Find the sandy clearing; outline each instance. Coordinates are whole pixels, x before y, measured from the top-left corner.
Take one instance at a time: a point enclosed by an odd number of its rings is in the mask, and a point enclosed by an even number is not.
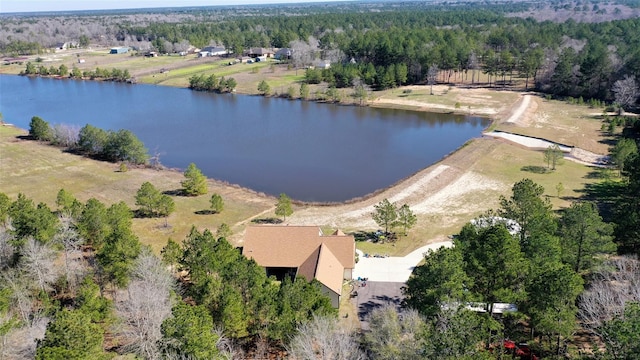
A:
[[[414,100],[394,99],[380,98],[373,101],[373,104],[389,104],[396,105],[417,107],[422,110],[436,109],[443,110],[453,111],[457,111],[454,106],[445,105],[441,104],[437,104]],[[492,108],[487,107],[483,107],[477,108],[473,107],[473,114],[480,115],[494,115],[498,113],[498,111]]]
[[[455,214],[463,214],[475,212],[478,209],[471,209],[465,204],[465,200],[469,194],[476,192],[493,191],[499,191],[510,185],[502,183],[491,179],[475,172],[470,171],[464,173],[453,182],[431,196],[412,206],[412,210],[418,214],[440,214],[444,213]]]
[[[451,167],[444,165],[438,165],[436,168],[410,185],[404,188],[398,193],[388,198],[389,201],[393,203],[400,203],[410,197],[419,196],[419,194],[423,193],[428,186],[434,179],[445,171]],[[374,206],[371,205],[366,207],[351,211],[350,211],[342,215],[346,218],[355,219],[366,215],[367,216],[374,211]]]
[[[609,162],[609,157],[598,154],[582,149],[574,147],[568,147],[563,145],[559,145],[560,150],[565,153],[564,158],[568,160],[591,166],[602,167],[606,166]],[[505,132],[490,132],[483,135],[500,138],[513,142],[531,149],[538,149],[543,150],[557,143],[549,141]]]

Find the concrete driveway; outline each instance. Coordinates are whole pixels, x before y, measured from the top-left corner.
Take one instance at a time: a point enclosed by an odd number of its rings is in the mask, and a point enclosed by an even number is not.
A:
[[[377,308],[385,306],[393,306],[400,310],[403,298],[402,293],[402,288],[405,284],[401,282],[377,282],[367,281],[366,283],[362,282],[356,285],[357,295],[354,300],[356,304],[361,327],[364,330],[369,330],[368,316],[371,311]]]
[[[435,250],[441,247],[451,247],[453,242],[447,241],[445,242],[440,242],[424,246],[415,250],[409,254],[403,257],[365,257],[361,250],[356,250],[359,256],[359,260],[354,269],[353,274],[353,279],[366,278],[373,282],[384,282],[405,283],[409,278],[416,265],[422,261],[424,254],[429,250]]]
[[[447,241],[432,244],[419,248],[404,257],[364,257],[363,251],[357,250],[360,259],[356,264],[353,273],[353,279],[367,278],[367,282],[355,281],[353,291],[358,294],[351,300],[355,302],[362,329],[369,330],[368,315],[375,308],[388,305],[400,308],[403,299],[401,290],[410,276],[413,270],[422,260],[427,250],[435,250],[441,247],[451,247],[453,242]]]

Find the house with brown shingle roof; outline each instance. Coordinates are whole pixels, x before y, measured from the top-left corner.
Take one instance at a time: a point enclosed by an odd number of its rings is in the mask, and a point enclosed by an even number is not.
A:
[[[246,227],[244,239],[243,253],[246,257],[254,259],[257,264],[265,268],[268,276],[274,276],[280,280],[287,276],[302,276],[309,281],[315,279],[319,281],[324,291],[331,299],[333,306],[338,308],[342,290],[343,280],[350,280],[355,266],[355,240],[353,236],[345,234],[338,230],[330,235],[325,235],[318,226],[293,226],[255,225]]]
[[[252,58],[256,58],[260,57],[267,58],[272,58],[275,52],[271,49],[264,48],[258,47],[260,48],[251,48],[247,51],[247,55]]]

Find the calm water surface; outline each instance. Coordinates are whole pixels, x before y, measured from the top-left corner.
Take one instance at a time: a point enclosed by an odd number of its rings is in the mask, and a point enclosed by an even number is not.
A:
[[[88,123],[104,129],[130,129],[141,139],[152,154],[160,153],[162,165],[184,169],[192,161],[208,176],[274,195],[283,192],[296,199],[312,201],[342,201],[369,193],[388,186],[436,162],[471,138],[478,136],[489,121],[479,117],[345,106],[228,94],[220,95],[167,87],[10,76],[0,76],[0,109],[6,121],[26,129],[32,116],[40,116],[52,125],[60,123],[82,126]]]

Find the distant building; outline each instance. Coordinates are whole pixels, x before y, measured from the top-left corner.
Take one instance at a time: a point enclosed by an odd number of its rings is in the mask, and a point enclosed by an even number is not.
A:
[[[204,47],[198,52],[198,56],[201,57],[222,56],[232,53],[223,47]]]
[[[319,60],[314,63],[314,68],[323,69],[329,69],[331,66],[331,61],[327,60]]]
[[[121,54],[128,53],[129,49],[128,47],[115,47],[110,49],[110,54]]]
[[[247,53],[248,56],[252,58],[263,57],[267,58],[271,58],[275,55],[272,49],[262,48],[250,48]]]
[[[293,53],[293,49],[289,48],[282,48],[278,50],[277,50],[274,55],[274,58],[278,60],[289,60],[291,57]]]
[[[74,48],[78,47],[78,43],[73,41],[69,42],[60,42],[56,43],[55,48],[56,51],[65,50],[70,48]]]

